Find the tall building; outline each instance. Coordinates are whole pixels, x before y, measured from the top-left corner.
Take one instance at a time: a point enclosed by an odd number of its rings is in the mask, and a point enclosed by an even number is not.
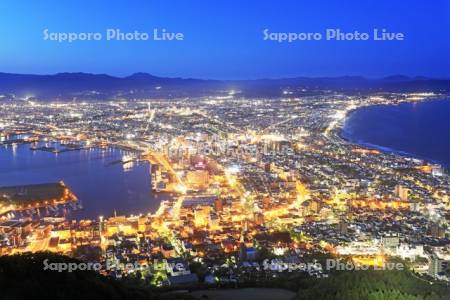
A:
[[[398,235],[396,234],[386,234],[386,235],[382,237],[382,244],[385,249],[394,249],[398,247],[400,243],[400,239]]]
[[[445,229],[439,223],[433,222],[432,222],[429,227],[430,229],[430,235],[434,237],[435,238],[443,238],[445,235]]]
[[[214,202],[214,207],[216,212],[219,212],[223,210],[223,200],[221,198],[217,198]]]
[[[341,218],[338,224],[338,230],[340,234],[347,234],[348,232],[348,225],[345,219]]]
[[[428,274],[433,277],[435,277],[440,273],[442,272],[450,266],[450,263],[448,255],[445,257],[441,257],[435,253],[434,252],[431,256],[429,264]]]
[[[408,201],[409,191],[409,189],[401,185],[396,185],[395,189],[395,193],[398,198],[403,201]]]
[[[436,165],[432,165],[432,175],[436,177],[436,176],[439,177],[444,175],[444,172],[442,166],[435,164]]]
[[[160,166],[156,164],[152,164],[151,167],[151,178],[152,190],[157,190],[157,185],[159,181],[160,183],[162,176],[161,172],[161,168]]]
[[[206,188],[209,182],[209,175],[208,171],[204,170],[196,170],[194,171],[189,171],[186,176],[186,180],[189,185],[195,187],[200,188]]]

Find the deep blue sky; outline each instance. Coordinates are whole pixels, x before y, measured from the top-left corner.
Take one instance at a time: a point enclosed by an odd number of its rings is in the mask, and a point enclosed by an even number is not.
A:
[[[101,73],[123,76],[140,71],[162,76],[177,76],[186,77],[235,79],[273,77],[359,75],[370,77],[379,77],[393,74],[418,75],[437,77],[450,77],[450,1],[440,0],[398,0],[319,1],[315,0],[267,1],[221,0],[207,1],[197,0],[173,1],[169,0],[101,1],[52,1],[48,0],[32,1],[2,0],[0,4],[0,72],[29,73],[47,74],[67,71]],[[43,40],[43,31],[46,27],[53,32],[103,32],[108,28],[118,28],[124,31],[136,30],[150,32],[155,28],[165,28],[170,31],[183,32],[186,38],[181,42],[129,41],[124,42],[100,41],[60,43]],[[390,31],[403,32],[406,36],[405,41],[387,42],[363,41],[308,41],[280,44],[263,40],[262,30],[266,28],[273,32],[322,32],[327,28],[340,28],[345,31],[372,32],[373,28],[385,28]]]

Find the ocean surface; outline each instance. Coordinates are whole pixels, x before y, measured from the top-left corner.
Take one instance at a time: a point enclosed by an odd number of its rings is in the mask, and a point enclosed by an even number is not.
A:
[[[423,102],[407,103],[403,103],[399,105],[382,105],[366,107],[356,110],[349,115],[344,125],[341,133],[342,137],[353,143],[403,155],[407,155],[441,164],[446,168],[450,170],[450,100],[432,100]]]
[[[0,146],[0,186],[11,186],[55,182],[62,180],[74,193],[81,202],[83,209],[71,212],[69,218],[79,219],[84,218],[97,218],[101,215],[110,217],[116,211],[118,215],[123,214],[135,214],[153,212],[158,209],[161,199],[165,196],[152,194],[151,187],[150,164],[145,162],[123,164],[118,161],[125,155],[131,154],[116,148],[80,150],[60,153],[56,154],[51,152],[30,150],[31,144],[21,144],[16,146]],[[59,146],[54,143],[49,144],[39,143],[39,146]]]

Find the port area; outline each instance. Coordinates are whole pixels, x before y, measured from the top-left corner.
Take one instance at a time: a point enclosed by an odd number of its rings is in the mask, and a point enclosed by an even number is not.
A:
[[[20,211],[41,208],[69,203],[70,202],[78,202],[77,198],[73,193],[61,180],[60,182],[17,186],[4,187],[0,187],[0,215],[2,215],[12,211]]]
[[[30,147],[30,150],[35,151],[42,151],[54,153],[62,153],[72,151],[88,150],[89,149],[93,147],[82,145],[83,144],[71,143],[62,143],[58,146],[36,146],[34,145]]]

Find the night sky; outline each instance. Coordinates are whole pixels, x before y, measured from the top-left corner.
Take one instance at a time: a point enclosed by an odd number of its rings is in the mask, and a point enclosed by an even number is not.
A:
[[[47,74],[62,72],[90,72],[124,76],[137,72],[146,72],[159,76],[225,79],[274,78],[278,77],[359,75],[369,77],[380,77],[396,74],[450,78],[450,1],[440,0],[378,1],[306,1],[302,0],[282,1],[225,1],[221,0],[209,1],[194,0],[176,1],[167,0],[155,1],[146,0],[126,1],[52,1],[48,0],[32,1],[2,0],[0,4],[0,72]],[[328,28],[339,28],[346,33],[355,31],[372,33],[374,28],[404,33],[405,41],[298,41],[290,43],[263,40],[263,30],[268,28],[270,32],[323,32]],[[153,34],[153,28],[184,33],[184,41],[77,41],[70,43],[44,40],[44,29],[54,32],[99,32],[104,34],[107,28],[117,28],[124,32],[136,30]]]

